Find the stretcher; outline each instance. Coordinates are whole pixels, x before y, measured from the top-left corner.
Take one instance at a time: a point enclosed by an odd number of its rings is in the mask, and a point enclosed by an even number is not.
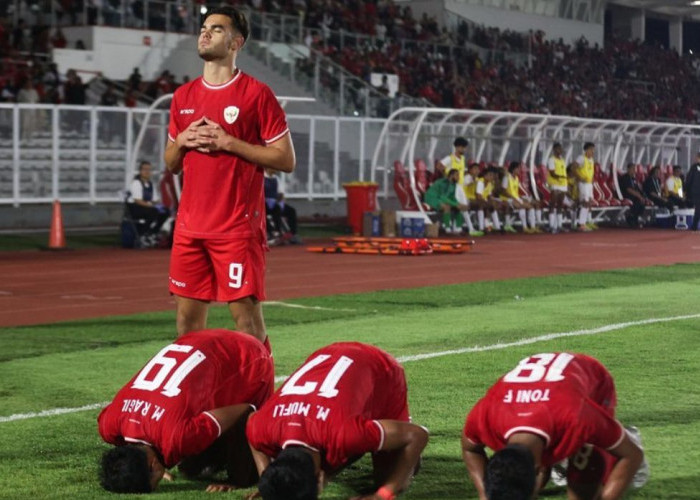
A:
[[[373,237],[337,237],[333,239],[334,246],[321,246],[307,247],[307,251],[318,253],[333,253],[379,255],[425,255],[433,253],[441,253],[460,254],[469,251],[474,242],[472,240],[460,239],[418,238],[395,238]]]

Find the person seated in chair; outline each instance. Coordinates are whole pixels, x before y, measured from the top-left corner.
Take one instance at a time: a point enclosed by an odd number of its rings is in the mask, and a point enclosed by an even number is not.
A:
[[[673,202],[668,199],[664,194],[664,185],[662,181],[662,173],[659,166],[653,166],[643,184],[644,193],[649,200],[655,205],[669,210],[673,210]]]
[[[143,236],[150,239],[152,244],[154,244],[158,234],[165,221],[168,219],[170,213],[168,209],[158,202],[158,194],[151,179],[152,175],[152,166],[150,162],[142,161],[139,165],[138,172],[131,183],[127,200],[127,207],[132,218],[136,221],[141,220],[145,221],[146,232]]]
[[[288,239],[291,243],[302,243],[297,234],[298,227],[296,210],[285,201],[284,194],[279,191],[279,183],[274,169],[265,169],[264,188],[267,212],[272,216],[275,225],[280,232],[287,233]]]

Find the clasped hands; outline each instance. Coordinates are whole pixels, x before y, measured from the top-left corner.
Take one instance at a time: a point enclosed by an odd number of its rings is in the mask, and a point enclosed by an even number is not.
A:
[[[183,131],[178,136],[176,141],[178,146],[195,150],[202,153],[209,153],[225,149],[226,142],[231,136],[216,122],[204,116],[194,121]]]

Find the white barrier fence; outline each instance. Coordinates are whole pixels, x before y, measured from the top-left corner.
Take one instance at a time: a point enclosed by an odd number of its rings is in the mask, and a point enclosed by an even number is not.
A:
[[[630,162],[638,164],[679,164],[686,168],[700,149],[700,126],[683,124],[584,119],[571,117],[428,108],[403,108],[388,119],[287,114],[297,156],[297,169],[291,174],[281,176],[281,189],[290,199],[340,199],[345,197],[343,182],[358,181],[378,181],[380,197],[394,197],[391,174],[394,161],[399,160],[412,170],[415,159],[421,158],[429,164],[452,151],[451,143],[456,136],[465,136],[470,142],[469,159],[503,165],[508,161],[522,161],[531,168],[546,161],[554,142],[563,142],[567,162],[575,159],[586,140],[596,143],[596,159],[604,170],[620,169]],[[167,137],[168,110],[85,106],[0,104],[0,205],[46,203],[56,199],[69,203],[110,203],[122,201],[125,190],[135,174],[134,167],[140,160],[150,161],[161,172],[164,168],[162,159]],[[143,128],[143,140],[135,150],[136,137]]]
[[[122,201],[123,195],[135,173],[133,166],[142,160],[150,161],[158,171],[164,171],[163,154],[167,138],[168,111],[131,108],[91,106],[0,104],[0,205],[15,205],[45,203],[58,199],[65,203],[112,203]],[[370,161],[385,120],[371,118],[314,116],[287,114],[297,156],[297,168],[293,174],[282,176],[281,187],[288,198],[323,199],[338,199],[346,197],[342,185],[346,182],[371,179]],[[134,149],[136,139],[143,126],[145,134],[138,150]],[[390,192],[385,184],[380,190],[386,197]]]

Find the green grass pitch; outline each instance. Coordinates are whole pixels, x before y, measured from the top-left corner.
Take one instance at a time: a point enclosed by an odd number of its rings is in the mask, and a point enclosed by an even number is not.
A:
[[[491,384],[527,354],[560,350],[584,352],[603,361],[616,379],[619,400],[618,415],[622,422],[640,427],[651,468],[651,479],[646,487],[627,496],[636,499],[700,499],[700,300],[700,265],[681,265],[605,272],[301,299],[292,302],[316,308],[302,309],[268,304],[265,314],[274,349],[277,375],[289,374],[312,350],[334,341],[355,340],[376,344],[398,357],[523,341],[547,334],[578,332],[574,335],[492,350],[479,350],[405,362],[413,419],[431,429],[431,440],[424,454],[423,468],[405,499],[454,499],[475,498],[460,456],[459,438],[466,412]],[[97,409],[61,415],[3,422],[2,417],[63,407],[72,408],[107,401],[143,364],[175,335],[173,311],[30,327],[4,328],[0,335],[0,499],[35,498],[117,498],[102,491],[96,480],[96,463],[106,447],[96,432]],[[364,459],[338,476],[322,497],[340,499],[366,492],[371,482],[369,460]],[[154,498],[205,498],[204,484],[176,479],[162,485]],[[210,327],[230,327],[227,310],[215,306],[210,315]],[[564,499],[565,491],[549,487],[545,498]],[[621,326],[654,318],[668,318],[655,323]],[[242,498],[245,492],[229,494],[228,498]]]

